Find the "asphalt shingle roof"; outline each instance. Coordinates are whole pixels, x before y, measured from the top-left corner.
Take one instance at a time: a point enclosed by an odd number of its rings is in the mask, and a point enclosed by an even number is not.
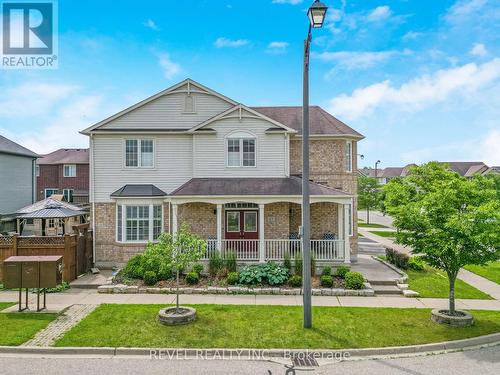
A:
[[[37,164],[43,165],[52,164],[89,164],[89,149],[60,149],[45,155],[41,158],[37,160]]]
[[[0,135],[0,153],[4,153],[17,155],[35,158],[39,157],[39,155],[24,147]]]
[[[117,190],[110,195],[113,197],[160,197],[165,196],[168,194],[151,184],[128,184]]]

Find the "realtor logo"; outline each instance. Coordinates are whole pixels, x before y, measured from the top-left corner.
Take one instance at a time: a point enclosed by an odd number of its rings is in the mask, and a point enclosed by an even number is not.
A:
[[[56,13],[56,3],[53,1],[35,1],[28,2],[10,1],[3,2],[1,7],[2,13],[2,45],[1,66],[5,69],[49,69],[57,67]]]

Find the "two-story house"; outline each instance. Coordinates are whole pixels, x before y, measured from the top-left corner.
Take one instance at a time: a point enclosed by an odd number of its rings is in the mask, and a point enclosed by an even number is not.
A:
[[[13,213],[20,208],[34,202],[36,195],[35,162],[39,155],[16,143],[0,135],[0,232],[12,231],[15,230],[15,222],[9,219],[9,214]]]
[[[187,79],[108,118],[81,132],[90,137],[90,196],[95,243],[95,261],[100,267],[125,263],[133,255],[143,251],[147,241],[154,241],[162,231],[175,233],[183,223],[208,242],[206,258],[214,251],[235,251],[239,261],[260,262],[270,260],[282,260],[287,252],[293,258],[301,247],[298,235],[301,218],[301,107],[248,107],[191,80]],[[327,261],[349,262],[356,259],[357,247],[356,181],[357,177],[356,150],[358,141],[364,137],[319,107],[313,106],[310,113],[311,133],[310,169],[311,213],[311,244],[313,255],[318,262]]]
[[[89,200],[89,149],[60,149],[45,155],[41,158],[37,160],[37,168],[36,172],[37,178],[37,200],[42,200],[47,198],[54,194],[62,194],[67,202],[79,204],[88,204]]]

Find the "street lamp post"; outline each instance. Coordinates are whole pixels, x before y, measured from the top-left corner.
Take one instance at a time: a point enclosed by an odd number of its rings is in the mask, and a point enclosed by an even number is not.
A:
[[[375,173],[374,177],[377,178],[377,168],[378,164],[382,163],[381,162],[380,160],[377,160],[375,164]]]
[[[307,37],[304,43],[303,87],[303,125],[302,129],[303,147],[302,198],[302,237],[303,259],[303,301],[304,315],[303,322],[304,328],[312,328],[311,282],[311,265],[310,242],[310,207],[309,184],[309,65],[310,45],[312,37],[311,28],[322,28],[327,10],[327,7],[318,0],[315,0],[308,11],[308,16],[310,22]]]

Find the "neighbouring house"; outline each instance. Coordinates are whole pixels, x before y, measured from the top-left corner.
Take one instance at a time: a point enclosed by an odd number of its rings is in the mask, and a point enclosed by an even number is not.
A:
[[[86,223],[87,221],[88,212],[81,208],[64,201],[62,195],[52,195],[52,196],[17,210],[13,216],[16,221],[16,232],[22,236],[57,236],[74,233],[73,226]]]
[[[206,260],[214,252],[235,252],[239,262],[281,261],[287,253],[293,257],[301,251],[299,228],[301,222],[302,144],[301,139],[302,107],[247,107],[192,80],[187,79],[116,114],[82,131],[90,140],[90,196],[95,243],[95,261],[101,267],[123,264],[132,256],[143,251],[147,242],[155,240],[163,231],[174,233],[184,224],[207,241]],[[318,106],[312,106],[310,110],[311,248],[317,262],[349,262],[357,260],[357,165],[356,161],[357,143],[363,136]]]
[[[16,143],[0,135],[0,232],[7,232],[15,230],[15,223],[9,215],[21,207],[33,203],[36,197],[35,161],[39,155]]]
[[[64,148],[45,155],[37,160],[37,168],[36,172],[37,178],[37,200],[42,200],[47,198],[54,194],[62,194],[67,202],[74,203],[80,205],[86,205],[89,201],[89,149],[68,149]]]

